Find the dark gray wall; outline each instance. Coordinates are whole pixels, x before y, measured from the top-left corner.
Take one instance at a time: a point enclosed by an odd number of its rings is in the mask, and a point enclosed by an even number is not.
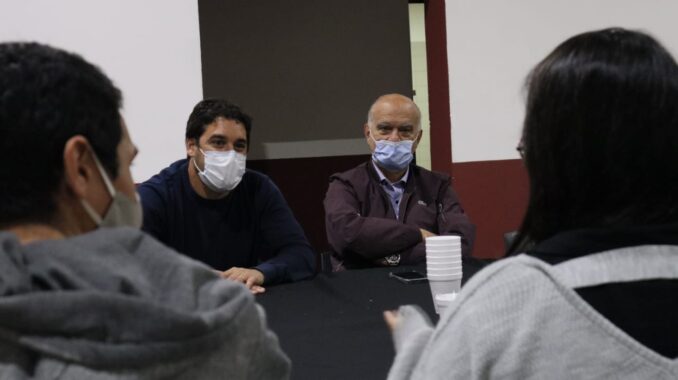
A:
[[[254,119],[252,151],[256,152],[264,142],[289,142],[314,140],[359,138],[369,105],[380,94],[394,92],[412,95],[407,0],[302,0],[288,1],[266,0],[199,0],[199,7],[204,97],[224,97],[242,106]]]

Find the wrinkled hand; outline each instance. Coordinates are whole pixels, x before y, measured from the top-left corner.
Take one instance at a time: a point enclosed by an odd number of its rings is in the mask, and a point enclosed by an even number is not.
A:
[[[426,238],[429,237],[437,236],[437,235],[429,231],[424,229],[420,229],[421,235],[422,235],[422,239],[424,242]]]
[[[264,281],[264,277],[263,273],[255,269],[242,268],[238,267],[233,267],[221,273],[221,277],[227,279],[244,283],[247,288],[254,294],[264,293],[265,288],[261,286]]]
[[[394,332],[396,328],[400,321],[399,311],[395,310],[388,310],[383,313],[386,324],[389,328],[392,334]]]

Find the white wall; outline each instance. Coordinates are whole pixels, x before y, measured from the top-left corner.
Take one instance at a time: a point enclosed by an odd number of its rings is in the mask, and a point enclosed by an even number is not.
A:
[[[197,0],[124,0],[104,1],[82,0],[3,0],[0,4],[0,41],[31,40],[49,44],[78,53],[101,68],[123,92],[124,100],[123,114],[132,138],[141,151],[132,169],[135,180],[140,183],[175,160],[186,156],[183,141],[186,120],[194,104],[202,98],[200,47]]]
[[[644,30],[657,38],[677,57],[678,47],[678,1],[672,0],[512,0],[446,0],[446,15],[452,132],[453,162],[494,160],[519,158],[515,148],[519,139],[524,110],[523,82],[530,69],[566,38],[582,32],[613,26]]]

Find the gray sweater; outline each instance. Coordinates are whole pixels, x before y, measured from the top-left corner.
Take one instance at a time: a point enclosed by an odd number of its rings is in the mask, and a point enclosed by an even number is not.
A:
[[[435,329],[421,311],[411,306],[400,307],[401,320],[393,335],[397,353],[388,379],[484,379],[491,378],[514,379],[678,379],[678,360],[664,357],[642,345],[611,323],[576,294],[575,288],[609,283],[657,279],[678,279],[678,246],[640,246],[609,251],[582,257],[554,266],[524,255],[500,261],[486,268],[469,281],[453,304],[448,308]]]
[[[91,233],[63,240],[50,240],[21,245],[13,234],[0,233],[0,379],[143,379],[171,378],[210,379],[218,378],[241,379],[279,379],[289,377],[290,362],[280,348],[276,336],[267,328],[263,311],[244,286],[222,279],[205,266],[178,254],[140,231],[131,229],[101,229]]]

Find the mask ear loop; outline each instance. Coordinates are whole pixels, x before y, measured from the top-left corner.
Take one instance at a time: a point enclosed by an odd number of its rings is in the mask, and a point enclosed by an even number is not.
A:
[[[198,173],[204,173],[204,170],[202,170],[198,167],[197,162],[196,162],[194,157],[191,157],[191,161],[192,161],[194,166]],[[203,148],[198,148],[199,150],[203,155],[203,157],[206,157],[205,152],[201,149]]]
[[[204,171],[200,169],[199,168],[194,158],[191,158],[191,162],[192,161],[195,168],[198,172],[199,173],[204,173]]]
[[[116,192],[108,176],[100,162],[96,154],[92,149],[92,156],[109,194],[111,197],[115,197]],[[103,220],[101,216],[90,206],[88,202],[83,199],[79,199],[81,204],[88,215],[97,226],[100,226]]]
[[[116,191],[109,178],[108,175],[100,162],[97,156],[93,151],[92,154],[96,165],[108,191],[111,197],[115,197],[116,193]]]
[[[83,199],[80,199],[80,202],[83,207],[85,211],[92,220],[96,225],[97,227],[101,225],[102,221],[103,221],[101,216],[88,204],[88,202]]]

